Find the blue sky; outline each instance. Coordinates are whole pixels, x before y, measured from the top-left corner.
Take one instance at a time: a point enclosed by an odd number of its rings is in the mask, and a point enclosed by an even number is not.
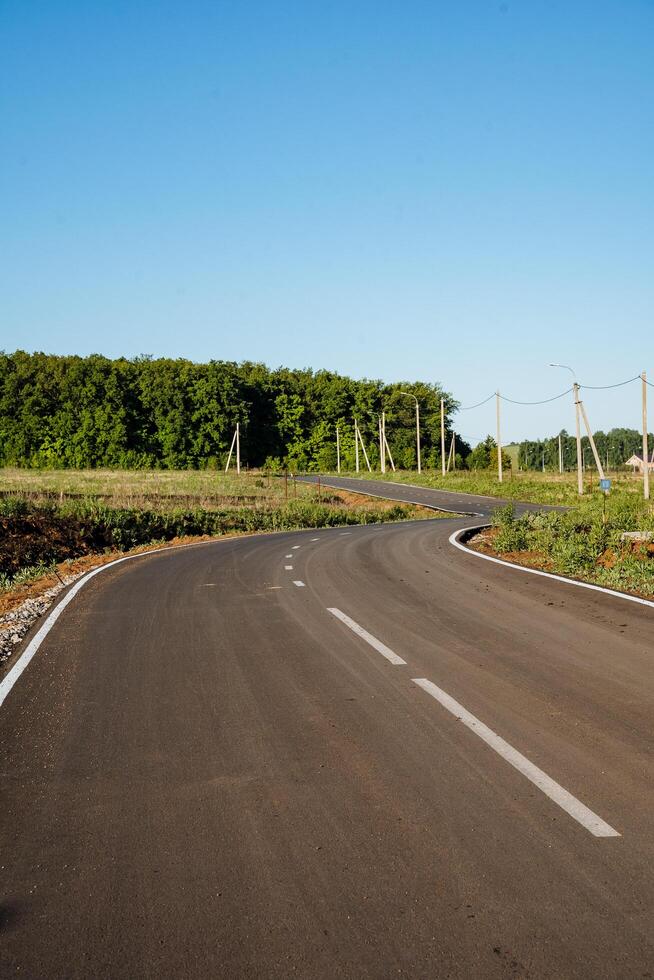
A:
[[[334,369],[355,377],[437,380],[468,405],[497,388],[518,400],[543,398],[567,388],[567,373],[546,367],[552,359],[572,364],[582,381],[597,385],[622,380],[648,368],[654,379],[654,2],[613,2],[364,2],[221,2],[0,0],[0,347],[66,353],[140,354],[264,361],[269,364]],[[567,400],[538,408],[506,408],[505,438],[535,436],[573,427]],[[640,424],[636,385],[586,397],[593,427]],[[458,430],[474,441],[494,428],[493,404],[460,416]]]

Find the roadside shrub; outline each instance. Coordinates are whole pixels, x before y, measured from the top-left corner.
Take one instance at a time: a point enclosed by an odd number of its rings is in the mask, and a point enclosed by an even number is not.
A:
[[[506,553],[529,551],[543,556],[549,567],[563,574],[595,581],[617,589],[636,590],[647,595],[654,595],[654,548],[622,540],[623,531],[654,530],[654,510],[635,495],[602,499],[598,494],[585,500],[576,507],[564,512],[545,512],[529,513],[516,518],[511,505],[497,511],[494,520],[495,533],[493,544],[497,551]]]
[[[495,545],[499,550],[507,552],[519,551],[527,548],[527,525],[522,521],[515,518],[514,505],[510,503],[494,512],[493,525],[496,529]]]
[[[351,508],[301,498],[276,507],[242,507],[212,510],[203,509],[158,511],[148,509],[111,507],[95,498],[57,502],[36,503],[18,498],[4,498],[0,505],[0,589],[17,584],[21,573],[33,577],[60,561],[109,550],[127,551],[137,546],[188,536],[217,535],[233,532],[253,532],[287,530],[404,520],[414,515],[411,506]]]

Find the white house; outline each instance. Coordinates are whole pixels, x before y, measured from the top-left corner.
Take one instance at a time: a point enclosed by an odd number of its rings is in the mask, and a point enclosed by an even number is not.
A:
[[[626,461],[625,465],[632,466],[634,473],[637,469],[642,473],[644,469],[643,458],[643,454],[634,454]],[[649,471],[654,471],[654,451],[653,449],[651,456],[648,460],[647,465]]]

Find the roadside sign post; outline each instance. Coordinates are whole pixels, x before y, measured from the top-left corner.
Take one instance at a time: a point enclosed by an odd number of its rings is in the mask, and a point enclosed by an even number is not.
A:
[[[611,479],[606,478],[602,478],[599,482],[600,482],[600,488],[603,493],[603,523],[606,524],[606,500],[610,491],[611,485]]]

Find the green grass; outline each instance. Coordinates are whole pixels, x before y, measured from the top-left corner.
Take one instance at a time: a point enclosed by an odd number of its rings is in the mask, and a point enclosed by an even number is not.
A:
[[[286,499],[315,500],[318,494],[315,486],[258,471],[244,472],[240,475],[208,470],[65,470],[0,468],[0,490],[37,499],[95,498],[115,507],[135,507],[160,510],[188,507],[211,510],[237,506],[268,507],[283,504]],[[570,505],[578,503],[576,475],[509,471],[501,485],[495,473],[486,471],[457,471],[444,477],[435,472],[400,471],[384,474],[366,472],[358,474],[363,479],[389,480],[435,488],[545,504]],[[614,492],[638,495],[642,493],[642,479],[627,473],[611,474]],[[594,471],[585,477],[585,488],[599,494],[597,476]],[[355,477],[355,473],[341,475]]]
[[[210,506],[214,502],[202,496],[202,504],[194,505],[195,495],[183,496],[184,476],[174,486],[174,493],[140,495],[136,506],[115,505],[124,498],[122,485],[102,476],[110,492],[104,499],[96,496],[44,497],[43,491],[33,490],[34,496],[17,495],[0,497],[0,591],[5,591],[51,570],[52,564],[91,554],[99,554],[109,551],[127,551],[139,546],[192,537],[370,524],[440,516],[411,505],[372,499],[298,484],[298,496],[286,501],[283,483],[255,488],[267,492],[250,496],[242,493],[243,478],[223,482],[231,491],[224,506]],[[80,473],[69,484],[78,493]],[[154,501],[154,506],[143,506],[146,499]]]
[[[576,474],[545,474],[531,473],[508,475],[501,485],[494,473],[477,471],[449,474],[445,477],[431,473],[399,472],[384,475],[365,473],[363,477],[418,484],[422,486],[502,497],[512,502],[495,514],[493,533],[485,542],[493,551],[563,575],[654,598],[654,546],[621,541],[623,531],[654,531],[654,503],[644,501],[642,477],[611,473],[612,487],[607,497],[599,490],[597,476],[585,481],[585,495],[578,497]],[[565,506],[570,509],[560,512],[539,512],[515,517],[512,504],[519,501]]]
[[[150,509],[174,509],[183,506],[206,509],[244,505],[266,507],[283,503],[288,493],[288,499],[315,499],[316,488],[257,471],[243,472],[239,477],[231,470],[227,475],[221,471],[203,470],[172,471],[168,470],[115,470],[101,469],[71,470],[0,468],[0,490],[13,495],[41,499],[94,498],[116,507],[140,507]]]
[[[526,472],[526,473],[505,472],[503,483],[499,483],[496,473],[487,471],[458,471],[444,476],[434,472],[398,471],[384,474],[378,472],[358,474],[360,478],[407,483],[433,488],[503,498],[509,500],[556,505],[577,505],[580,499],[577,490],[576,474],[570,473],[563,474]],[[635,477],[630,473],[610,474],[612,485],[611,495],[642,497],[642,478]],[[586,474],[584,482],[585,493],[601,499],[602,494],[599,488],[597,474],[592,471]]]
[[[554,572],[624,591],[633,592],[654,598],[654,545],[647,542],[637,543],[621,540],[624,531],[654,531],[654,508],[635,496],[618,494],[608,498],[604,510],[604,502],[596,497],[590,497],[581,504],[565,512],[531,513],[516,518],[511,504],[494,513],[493,532],[489,542],[496,553],[528,559],[530,563]]]

